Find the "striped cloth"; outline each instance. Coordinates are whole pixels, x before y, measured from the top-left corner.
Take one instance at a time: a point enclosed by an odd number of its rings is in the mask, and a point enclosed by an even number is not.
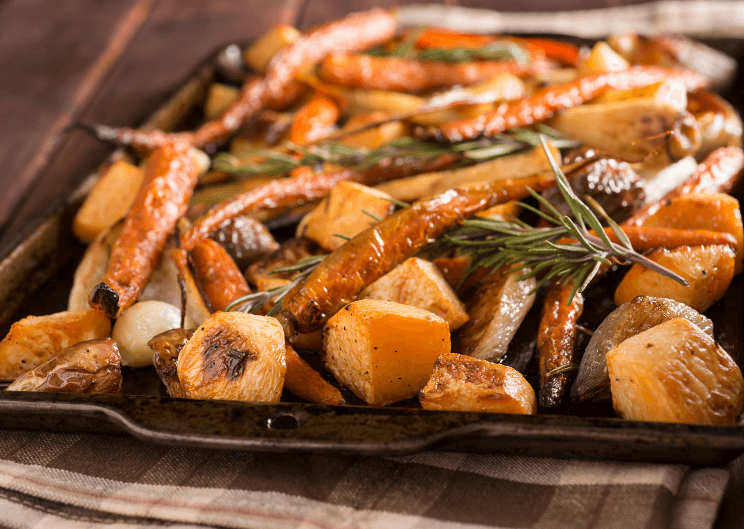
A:
[[[0,527],[25,528],[83,528],[216,527],[301,529],[412,528],[420,529],[517,527],[532,528],[707,528],[713,525],[728,477],[726,469],[691,469],[681,466],[572,461],[430,451],[406,457],[384,457],[233,452],[152,445],[125,436],[0,431]]]

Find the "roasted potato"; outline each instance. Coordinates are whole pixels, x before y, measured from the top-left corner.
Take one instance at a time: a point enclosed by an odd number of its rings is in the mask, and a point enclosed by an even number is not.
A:
[[[0,343],[0,381],[12,380],[43,363],[72,345],[83,341],[107,338],[110,334],[111,324],[109,319],[93,310],[69,311],[43,316],[29,316],[13,324],[8,334]]]
[[[439,410],[468,411],[511,414],[536,414],[537,404],[534,390],[518,371],[510,367],[472,358],[468,356],[451,353],[444,354],[437,358],[432,375],[425,387],[419,391],[419,401],[424,409]]]
[[[744,381],[740,369],[730,356],[710,337],[693,324],[682,318],[675,318],[624,341],[606,354],[614,409],[623,417],[632,420],[714,424],[732,424],[741,411],[744,400]]]
[[[180,352],[194,333],[191,329],[175,328],[156,335],[146,344],[153,350],[153,365],[171,397],[178,398],[185,398],[186,394],[179,380],[177,370],[177,363]]]

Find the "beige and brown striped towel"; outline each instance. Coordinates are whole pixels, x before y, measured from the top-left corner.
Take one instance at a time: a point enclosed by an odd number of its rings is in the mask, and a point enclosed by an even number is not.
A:
[[[153,445],[123,436],[0,431],[0,528],[175,527],[217,527],[270,529],[507,528],[709,528],[713,525],[729,474],[724,469],[689,469],[685,466],[575,461],[442,452],[427,452],[405,457],[385,457],[234,452]]]

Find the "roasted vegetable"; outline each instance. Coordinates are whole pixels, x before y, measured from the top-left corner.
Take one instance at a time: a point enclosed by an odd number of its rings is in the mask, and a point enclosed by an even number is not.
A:
[[[186,398],[186,394],[179,380],[177,370],[177,361],[181,350],[186,344],[193,334],[194,331],[180,328],[176,328],[161,333],[153,337],[147,344],[153,351],[153,365],[171,397],[180,398]]]
[[[713,322],[685,304],[670,299],[647,296],[640,296],[615,309],[594,332],[582,358],[577,377],[571,389],[572,401],[611,401],[610,382],[607,366],[606,354],[625,340],[666,321],[676,318],[684,318],[697,326],[712,338],[713,334]]]
[[[325,252],[316,244],[308,239],[294,238],[283,242],[278,249],[250,266],[246,271],[246,277],[250,283],[256,286],[258,291],[266,291],[278,286],[288,284],[293,272],[272,273],[278,269],[293,266],[303,259],[315,255],[321,255]]]
[[[240,269],[244,269],[254,261],[278,249],[279,245],[264,224],[248,216],[237,216],[221,225],[212,236],[214,240],[224,247]]]
[[[624,277],[615,292],[615,304],[621,305],[639,296],[654,296],[670,298],[684,303],[702,313],[724,295],[734,275],[734,260],[735,254],[731,247],[723,245],[712,245],[710,246],[682,247],[672,250],[658,250],[648,256],[652,260],[679,274],[689,282],[689,286],[684,286],[647,269],[634,265]]]
[[[419,391],[419,401],[424,409],[484,412],[511,414],[536,414],[537,408],[534,390],[519,372],[510,367],[472,358],[468,356],[450,353],[439,356],[436,361],[432,375],[424,388]]]
[[[296,28],[288,25],[278,25],[268,31],[256,40],[244,51],[243,56],[245,63],[256,71],[263,71],[268,65],[275,54],[279,51],[287,46],[292,44],[300,38],[301,34]]]
[[[152,337],[165,331],[181,326],[181,313],[177,307],[160,301],[142,301],[133,305],[122,314],[115,323],[112,333],[112,337],[116,342],[121,353],[122,365],[134,367],[144,367],[152,364],[152,351],[148,344]],[[184,324],[187,327],[192,327],[194,323],[187,319]]]
[[[280,398],[286,371],[284,336],[280,325],[273,318],[237,312],[217,312],[198,328],[179,354],[177,368],[178,376],[186,396],[190,398],[275,402]]]
[[[416,257],[412,257],[364,289],[359,297],[365,299],[374,299],[391,301],[420,308],[436,314],[447,322],[451,331],[458,329],[468,320],[468,315],[463,304],[441,274],[435,265],[428,261]]]
[[[449,327],[445,321],[431,312],[393,302],[378,300],[360,300],[348,305],[329,320],[324,331],[324,358],[328,368],[341,385],[349,389],[358,397],[372,406],[384,406],[415,396],[418,390],[424,387],[430,375],[436,359],[439,355],[450,352],[450,340]]]
[[[43,316],[29,316],[12,324],[8,334],[0,343],[0,381],[9,381],[34,368],[71,346],[82,341],[108,338],[111,327],[110,320],[90,309],[82,311],[69,311]]]
[[[303,360],[288,343],[285,349],[287,369],[285,378],[284,387],[295,395],[308,401],[320,404],[337,405],[343,405],[345,402],[339,390],[328,382],[304,360]]]
[[[733,424],[742,409],[744,398],[744,381],[740,369],[733,360],[713,339],[684,318],[676,318],[626,340],[609,352],[607,358],[614,409],[623,417],[632,420],[714,424]]]
[[[210,309],[214,312],[223,310],[237,298],[251,293],[250,288],[238,267],[223,247],[212,239],[203,239],[193,249],[190,255],[195,272],[195,277],[201,291],[209,302]]]
[[[700,128],[702,143],[697,155],[698,159],[703,159],[716,149],[724,147],[742,147],[742,119],[729,103],[719,96],[713,93],[704,91],[689,93],[687,105],[687,109],[696,119]]]
[[[509,273],[498,272],[490,275],[483,280],[472,298],[468,301],[467,312],[470,320],[460,328],[454,337],[453,351],[464,355],[468,355],[482,360],[499,361],[507,351],[509,344],[534,302],[536,283],[534,277],[521,281],[517,280],[526,270]]]
[[[189,144],[180,143],[168,145],[157,150],[148,160],[143,184],[125,221],[121,234],[111,250],[111,255],[103,281],[94,288],[90,295],[90,306],[111,318],[115,318],[136,301],[148,281],[162,254],[167,241],[175,233],[177,220],[184,215],[196,182],[198,167],[189,153]]]
[[[339,118],[340,113],[338,107],[330,98],[323,96],[316,96],[300,108],[295,114],[289,132],[289,141],[299,144],[307,142],[312,142],[328,135],[331,131],[333,126]]]
[[[71,393],[88,393],[121,394],[123,384],[120,365],[120,357],[115,343],[109,339],[83,341],[70,347],[22,375],[9,385],[6,391],[25,391]]]

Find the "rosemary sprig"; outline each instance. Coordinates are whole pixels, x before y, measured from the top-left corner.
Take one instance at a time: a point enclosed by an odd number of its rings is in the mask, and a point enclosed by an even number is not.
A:
[[[431,48],[421,51],[415,56],[418,60],[427,61],[454,62],[468,62],[476,60],[508,60],[517,62],[521,64],[527,64],[529,61],[529,55],[522,47],[515,43],[506,41],[490,43],[478,48],[462,48],[458,47],[445,49],[439,48]]]
[[[268,313],[269,316],[276,314],[280,309],[283,299],[289,291],[305,279],[326,256],[309,256],[302,259],[294,265],[276,269],[269,273],[274,274],[293,272],[297,272],[288,284],[271,289],[267,291],[261,291],[237,298],[226,307],[224,311],[238,311],[248,313],[252,313],[261,308],[269,302],[273,300],[274,304]]]
[[[685,285],[687,281],[675,273],[636,252],[628,239],[617,224],[600,208],[596,211],[608,224],[620,243],[615,243],[610,240],[597,217],[573,192],[567,179],[550,153],[544,135],[539,139],[556,177],[556,183],[574,218],[562,215],[542,196],[529,189],[530,193],[546,210],[521,203],[522,207],[540,216],[549,222],[554,227],[533,227],[517,219],[510,222],[478,218],[466,220],[461,227],[448,233],[424,250],[424,255],[435,256],[453,251],[471,257],[463,281],[477,268],[486,267],[495,270],[505,267],[511,271],[528,270],[517,278],[523,280],[532,277],[539,277],[536,289],[545,282],[553,279],[568,283],[573,282],[573,287],[569,300],[569,304],[577,293],[585,290],[603,264],[612,264],[611,257],[625,263],[636,263]],[[567,238],[577,241],[566,244],[559,241]]]

